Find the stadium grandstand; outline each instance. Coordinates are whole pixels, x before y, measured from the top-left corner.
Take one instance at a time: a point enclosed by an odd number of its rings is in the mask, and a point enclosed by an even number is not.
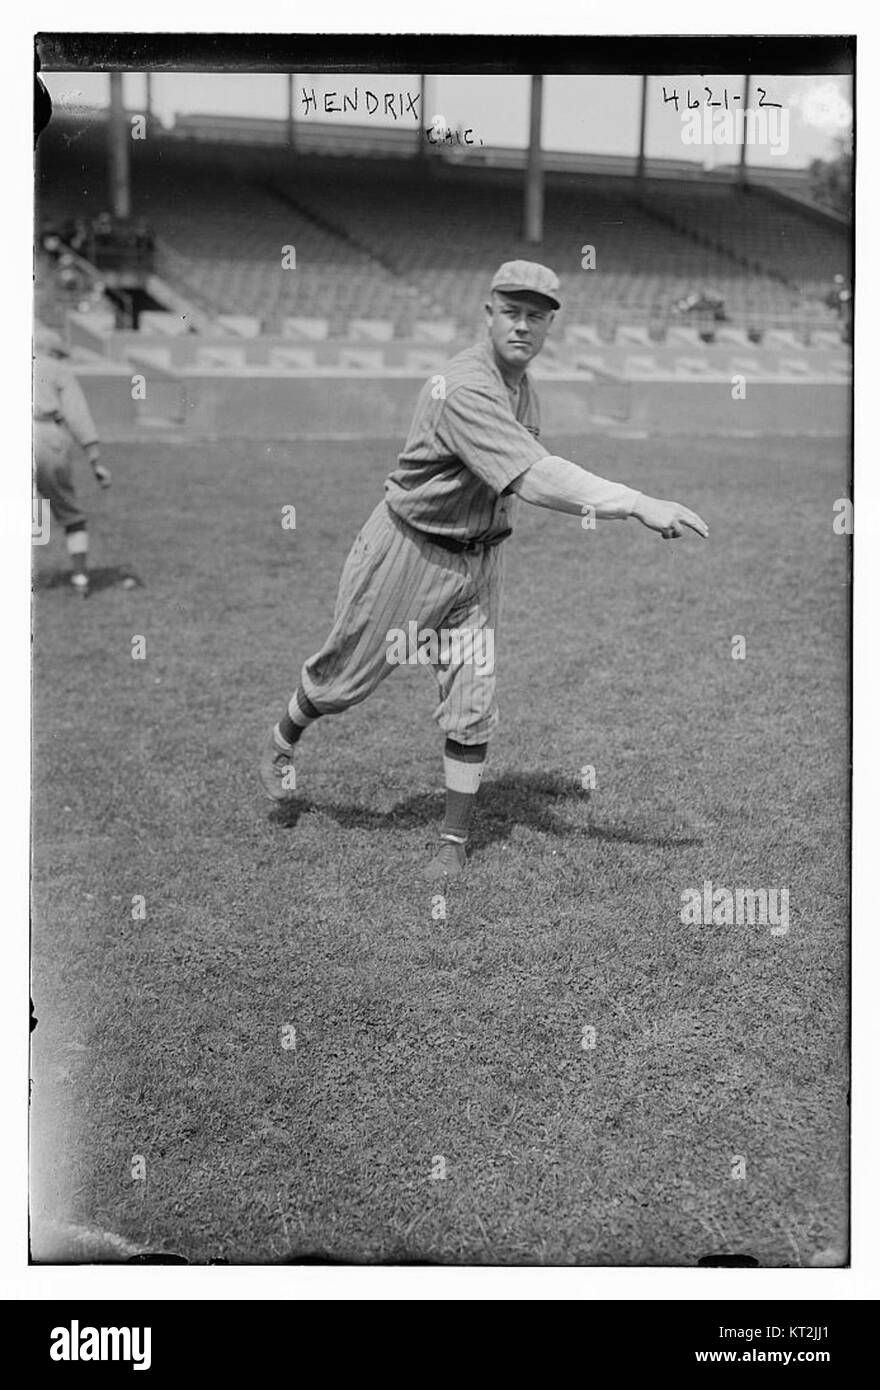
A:
[[[293,131],[285,120],[180,113],[169,126],[151,120],[147,139],[129,139],[129,122],[140,117],[117,104],[117,125],[127,141],[122,216],[114,172],[112,111],[58,112],[39,139],[37,159],[37,318],[64,331],[83,362],[150,363],[183,402],[194,393],[183,378],[193,366],[211,370],[426,374],[477,333],[488,274],[502,260],[539,257],[560,273],[565,313],[539,370],[614,385],[650,378],[730,375],[738,351],[775,350],[775,357],[744,357],[751,372],[840,380],[849,374],[850,226],[845,218],[811,202],[804,170],[750,168],[747,183],[734,165],[707,171],[685,160],[541,152],[541,241],[524,233],[523,194],[529,151],[414,140],[411,131],[313,123]],[[586,248],[595,247],[594,271],[582,268]],[[281,270],[283,248],[294,254],[294,269]],[[179,403],[169,419],[187,416]]]
[[[250,316],[266,331],[278,331],[287,317],[326,320],[328,337],[343,339],[360,320],[386,322],[395,337],[412,338],[420,321],[451,320],[456,335],[471,332],[489,264],[535,252],[521,235],[521,174],[517,169],[438,158],[412,160],[410,145],[389,141],[369,158],[289,150],[281,144],[285,123],[235,121],[236,140],[228,140],[229,123],[190,120],[132,146],[132,206],[155,235],[157,272],[210,315]],[[836,328],[840,318],[825,304],[836,273],[849,275],[849,232],[843,220],[757,184],[740,187],[729,176],[696,179],[653,168],[640,184],[629,175],[557,169],[551,153],[546,160],[544,259],[558,268],[566,292],[567,323],[592,326],[611,342],[619,324],[649,325],[657,339],[677,320],[676,306],[691,292],[710,287],[723,299],[727,321],[755,335],[766,329]],[[96,218],[108,208],[105,119],[54,121],[40,140],[40,228],[43,238],[82,218]],[[291,243],[309,275],[278,276],[279,246]],[[600,274],[584,275],[579,265],[582,243],[599,244]]]

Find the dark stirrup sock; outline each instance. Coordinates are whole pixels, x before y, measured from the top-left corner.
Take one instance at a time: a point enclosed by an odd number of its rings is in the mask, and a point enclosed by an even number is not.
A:
[[[322,716],[305,694],[300,684],[290,701],[287,711],[276,727],[276,741],[291,746],[297,742],[307,727]]]
[[[463,845],[467,840],[472,812],[484,770],[488,744],[464,745],[448,737],[444,749],[444,767],[446,790],[446,807],[442,838]]]

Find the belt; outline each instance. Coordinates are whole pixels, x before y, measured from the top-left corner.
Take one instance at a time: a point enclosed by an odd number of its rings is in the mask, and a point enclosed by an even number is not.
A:
[[[453,538],[430,532],[419,532],[423,537],[433,543],[453,553],[471,553],[497,545],[512,534],[512,528],[508,528],[503,531],[487,539],[460,541]]]
[[[490,545],[498,545],[513,533],[513,527],[508,526],[506,531],[499,531],[497,535],[493,535],[486,541],[458,541],[451,535],[439,535],[437,531],[421,531],[414,525],[403,523],[409,531],[424,541],[430,541],[432,545],[439,545],[444,550],[452,550],[453,555],[472,555],[477,550],[488,550]],[[395,517],[396,521],[400,521],[400,517]]]

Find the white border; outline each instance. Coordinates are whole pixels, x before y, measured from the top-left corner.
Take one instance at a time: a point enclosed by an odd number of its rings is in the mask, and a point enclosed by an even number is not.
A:
[[[880,321],[875,263],[867,230],[878,225],[876,104],[871,101],[877,73],[877,22],[867,7],[803,3],[783,17],[752,0],[745,0],[724,14],[724,34],[821,34],[858,34],[858,244],[867,248],[858,261],[856,457],[857,461],[855,690],[854,1064],[854,1239],[851,1271],[808,1271],[371,1269],[267,1267],[206,1268],[28,1267],[25,1262],[26,1160],[23,1116],[27,1060],[23,988],[28,974],[27,875],[28,748],[22,734],[30,719],[27,532],[9,526],[0,553],[2,607],[3,703],[2,835],[5,944],[0,1003],[4,1048],[0,1073],[5,1131],[0,1157],[0,1294],[7,1298],[258,1299],[573,1299],[670,1300],[799,1298],[852,1300],[878,1298],[880,1237],[877,1196],[878,1142],[878,915],[869,866],[877,854],[876,789],[880,784],[876,711],[880,708],[876,630],[880,548],[877,392],[868,347]],[[136,26],[127,12],[121,25],[118,3],[86,1],[76,6],[42,2],[27,19],[14,9],[5,32],[8,74],[3,85],[6,242],[0,268],[6,314],[3,376],[7,418],[3,489],[29,515],[30,395],[28,344],[31,320],[31,218],[33,183],[30,143],[32,42],[37,31],[241,32],[241,7],[205,8],[175,0],[151,0],[148,25]],[[432,33],[622,33],[621,12],[605,5],[549,2],[523,11],[517,23],[508,4],[475,7],[472,0],[447,0],[422,14]],[[319,33],[410,33],[417,14],[410,0],[372,5],[366,30],[362,8],[350,3],[322,6]],[[661,7],[640,0],[625,9],[625,31],[634,34],[704,34],[717,12],[697,3]],[[305,32],[301,9],[252,0],[246,15],[249,32]],[[64,690],[58,691],[59,717],[63,718]]]

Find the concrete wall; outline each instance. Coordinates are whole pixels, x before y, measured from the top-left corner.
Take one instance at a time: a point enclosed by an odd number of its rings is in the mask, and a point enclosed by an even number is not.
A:
[[[77,377],[86,397],[100,437],[105,439],[128,436],[136,431],[136,408],[131,389],[131,368],[119,364],[90,365],[76,368]]]
[[[408,373],[384,373],[375,377],[330,370],[320,373],[279,373],[270,369],[253,369],[245,375],[205,370],[187,372],[186,430],[195,435],[248,436],[268,438],[385,437],[405,436],[409,426],[414,400],[425,379]]]
[[[746,382],[746,400],[733,400],[729,381],[709,382],[640,382],[631,384],[631,408],[628,422],[631,427],[662,435],[686,435],[698,441],[700,436],[745,433],[807,435],[848,438],[851,427],[851,388],[850,384],[824,380],[785,382],[760,379]]]
[[[104,438],[137,436],[142,418],[161,419],[177,432],[193,437],[310,438],[405,438],[423,376],[402,370],[373,375],[328,369],[316,372],[191,370],[148,391],[147,401],[136,405],[131,398],[131,370],[104,364],[83,369],[79,375]],[[555,376],[540,383],[543,422],[547,436],[629,429],[667,435],[770,433],[847,437],[850,429],[851,384],[820,377],[791,382],[757,377],[746,380],[746,400],[733,400],[730,381],[724,377],[694,381],[674,379],[609,383],[585,381],[582,377]]]
[[[368,371],[402,368],[427,374],[469,344],[464,338],[446,344],[424,340],[373,342],[368,339],[313,341],[266,334],[250,339],[208,333],[188,334],[177,337],[145,332],[103,330],[85,315],[68,315],[68,331],[71,343],[113,360],[150,358],[170,370],[223,366],[223,356],[235,368],[273,367],[277,370],[323,368],[357,369],[364,362]],[[806,347],[794,341],[766,341],[757,346],[748,342],[719,341],[711,345],[671,339],[659,344],[627,340],[623,329],[614,343],[567,342],[564,337],[551,340],[533,370],[537,379],[559,368],[573,373],[580,364],[598,363],[606,373],[629,377],[642,359],[651,359],[663,374],[671,375],[681,359],[699,359],[707,371],[732,372],[743,359],[759,364],[755,370],[773,375],[793,360],[802,362],[812,375],[840,373],[850,368],[851,349],[842,343],[819,343]],[[306,361],[275,360],[276,353],[306,354]]]

